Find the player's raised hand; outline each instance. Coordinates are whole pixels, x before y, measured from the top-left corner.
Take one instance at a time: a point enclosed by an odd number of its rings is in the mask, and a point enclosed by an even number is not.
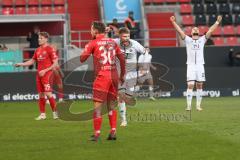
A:
[[[220,22],[222,21],[222,16],[220,14],[217,18],[217,22],[221,23]]]
[[[175,16],[171,16],[170,19],[171,22],[175,22],[176,20]]]

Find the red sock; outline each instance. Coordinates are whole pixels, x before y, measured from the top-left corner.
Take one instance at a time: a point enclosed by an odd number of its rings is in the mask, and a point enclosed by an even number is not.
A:
[[[49,100],[50,105],[53,112],[56,111],[56,102],[54,98],[55,97],[50,97],[52,98],[48,98]]]
[[[100,117],[97,117],[95,111],[93,117],[94,132],[95,136],[99,136],[100,135],[100,131],[102,122],[102,118],[101,114]]]
[[[116,132],[117,118],[117,111],[115,110],[111,110],[113,111],[110,111],[108,115],[109,119],[110,126],[111,128],[111,132]]]
[[[64,95],[63,94],[63,88],[59,88],[58,91],[58,96],[59,100],[61,97],[63,100]]]
[[[39,103],[39,107],[40,113],[45,113],[45,107],[46,101],[45,97],[43,98],[40,97],[38,103]]]

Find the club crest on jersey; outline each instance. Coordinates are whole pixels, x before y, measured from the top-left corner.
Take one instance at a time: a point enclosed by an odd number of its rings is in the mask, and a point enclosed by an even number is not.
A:
[[[38,60],[42,60],[46,58],[44,56],[40,54],[38,57]]]

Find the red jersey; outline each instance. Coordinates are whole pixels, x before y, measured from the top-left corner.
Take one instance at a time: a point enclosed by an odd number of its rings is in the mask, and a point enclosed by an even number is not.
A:
[[[95,40],[93,40],[86,45],[84,50],[80,57],[80,61],[82,62],[86,61],[88,57],[92,54],[93,55],[93,59],[95,74],[96,76],[101,75],[109,75],[117,72],[116,57],[119,59],[121,67],[121,76],[124,76],[125,72],[125,59],[119,47],[114,40],[110,38],[106,38],[105,35],[101,34],[98,34]]]
[[[33,58],[38,64],[38,72],[45,69],[50,67],[53,63],[54,60],[58,58],[57,53],[56,55],[56,50],[52,47],[49,45],[43,47],[42,46],[38,47],[35,52],[33,56]]]

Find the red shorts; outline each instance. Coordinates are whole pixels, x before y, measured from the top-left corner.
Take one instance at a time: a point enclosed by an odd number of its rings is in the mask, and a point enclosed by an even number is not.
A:
[[[93,100],[99,102],[104,102],[117,100],[118,90],[118,78],[111,79],[113,78],[111,77],[107,77],[99,75],[100,76],[97,76],[93,84]]]
[[[47,72],[43,77],[41,77],[38,75],[37,74],[36,81],[37,89],[38,93],[45,92],[52,92],[52,77],[53,79],[52,75],[52,71]]]

